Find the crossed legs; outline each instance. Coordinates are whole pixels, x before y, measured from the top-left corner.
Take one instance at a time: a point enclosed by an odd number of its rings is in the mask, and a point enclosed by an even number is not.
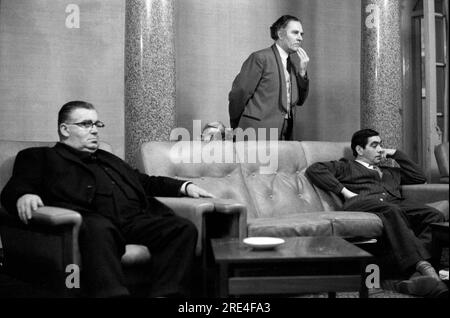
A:
[[[430,259],[431,255],[431,231],[430,224],[436,222],[441,222],[444,218],[440,212],[432,207],[416,205],[400,200],[392,202],[381,201],[376,198],[372,199],[351,201],[345,207],[346,210],[351,210],[371,212],[379,216],[383,223],[384,234],[392,250],[397,263],[402,271],[412,270],[419,261]]]

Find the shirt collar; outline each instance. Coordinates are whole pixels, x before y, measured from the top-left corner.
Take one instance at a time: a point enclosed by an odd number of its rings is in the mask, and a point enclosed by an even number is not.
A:
[[[283,63],[285,63],[289,55],[288,53],[277,44],[276,45],[276,46],[280,55],[281,59],[282,59]]]
[[[366,167],[366,168],[373,169],[373,166],[363,161],[359,160],[354,160],[357,162],[362,165]]]

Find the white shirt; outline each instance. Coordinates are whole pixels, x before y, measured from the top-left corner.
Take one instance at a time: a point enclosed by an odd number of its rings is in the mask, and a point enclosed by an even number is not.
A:
[[[289,56],[289,54],[277,44],[276,45],[276,46],[280,55],[284,68],[285,73],[285,77],[290,78],[290,75],[287,70],[287,59]]]
[[[183,195],[187,195],[187,193],[186,188],[188,184],[193,183],[189,181],[185,181],[187,182],[183,183],[180,189],[180,191]]]
[[[276,45],[276,46],[280,55],[283,64],[283,68],[285,75],[286,82],[287,96],[287,111],[286,118],[288,118],[288,114],[290,114],[291,100],[291,84],[290,75],[288,71],[287,70],[287,59],[289,56],[289,54],[277,44]]]
[[[377,172],[382,174],[381,169],[378,167],[373,166],[375,165],[371,165],[363,161],[359,160],[355,160],[355,161],[369,169],[377,171]]]
[[[354,160],[357,162],[369,169],[375,170],[372,165],[369,164],[363,161],[359,160]]]

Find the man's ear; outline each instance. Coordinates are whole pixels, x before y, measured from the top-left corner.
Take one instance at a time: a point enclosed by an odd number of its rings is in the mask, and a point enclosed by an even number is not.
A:
[[[280,29],[277,31],[278,39],[283,39],[285,35],[286,31],[285,33],[285,29]]]
[[[363,153],[363,149],[365,149],[360,146],[358,144],[355,148],[355,149],[358,154],[358,155],[362,155]]]
[[[68,130],[68,126],[63,123],[61,125],[60,123],[59,130],[60,134],[65,137],[69,137],[70,133]]]

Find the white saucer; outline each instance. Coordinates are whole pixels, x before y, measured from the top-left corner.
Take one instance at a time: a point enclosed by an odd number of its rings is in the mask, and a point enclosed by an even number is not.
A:
[[[252,247],[254,249],[263,250],[267,249],[271,249],[275,247],[285,243],[285,240],[281,239],[282,238],[268,237],[248,237],[243,240],[243,243],[248,246]]]

